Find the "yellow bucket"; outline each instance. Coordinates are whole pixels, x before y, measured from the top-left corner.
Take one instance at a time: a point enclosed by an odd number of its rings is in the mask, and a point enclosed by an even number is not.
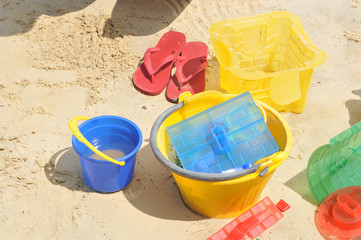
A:
[[[326,54],[315,46],[306,34],[299,18],[295,15],[291,13],[283,11],[278,11],[269,13],[236,19],[220,21],[211,25],[209,32],[212,45],[216,57],[220,64],[220,82],[221,88],[232,94],[238,94],[249,90],[253,98],[266,103],[274,108],[278,111],[282,111],[299,113],[303,111],[310,83],[314,68],[323,64],[326,59]]]
[[[280,151],[266,158],[260,160],[255,163],[255,167],[249,170],[249,174],[245,175],[243,171],[238,171],[226,173],[205,173],[195,172],[184,169],[169,161],[168,154],[170,151],[170,140],[165,128],[192,116],[211,107],[223,102],[235,96],[236,95],[225,94],[215,91],[207,91],[190,96],[181,96],[178,104],[170,108],[161,114],[155,122],[152,128],[150,140],[152,149],[158,160],[171,171],[177,183],[183,200],[188,207],[196,212],[208,217],[219,218],[232,218],[237,216],[259,201],[262,191],[272,176],[275,170],[288,156],[291,150],[292,144],[292,135],[289,126],[282,116],[274,109],[262,102],[256,101],[256,104],[263,109],[267,117],[267,124],[280,149]]]

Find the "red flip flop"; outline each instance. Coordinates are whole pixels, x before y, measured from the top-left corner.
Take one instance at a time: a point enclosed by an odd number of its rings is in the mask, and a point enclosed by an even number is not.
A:
[[[173,64],[176,58],[179,54],[182,48],[186,41],[186,38],[184,34],[179,32],[173,31],[169,31],[164,34],[154,48],[148,48],[144,55],[144,61],[138,68],[135,72],[133,76],[133,83],[136,89],[141,92],[145,94],[152,95],[156,95],[162,92],[167,85],[169,81]]]
[[[176,71],[169,82],[166,92],[166,96],[167,100],[174,103],[178,101],[179,95],[184,92],[189,91],[192,95],[196,93],[203,92],[205,89],[205,70],[207,66],[207,60],[208,48],[206,44],[202,42],[189,42],[183,45],[181,56],[176,57],[175,63]]]

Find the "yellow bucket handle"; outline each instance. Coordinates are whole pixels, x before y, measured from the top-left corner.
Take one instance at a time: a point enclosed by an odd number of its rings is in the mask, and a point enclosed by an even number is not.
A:
[[[78,117],[74,117],[70,122],[69,120],[68,125],[70,129],[74,135],[79,141],[83,143],[90,149],[95,153],[106,160],[118,165],[123,166],[124,166],[125,162],[123,161],[120,162],[115,160],[112,158],[103,153],[93,146],[82,134],[78,128],[77,122],[80,120],[89,120],[90,118],[82,116],[76,116]]]
[[[279,151],[269,156],[259,160],[254,163],[256,164],[260,164],[260,166],[256,172],[261,177],[263,177],[268,171],[269,167],[270,167],[274,164],[276,164],[281,160],[284,158],[286,153],[282,151]]]

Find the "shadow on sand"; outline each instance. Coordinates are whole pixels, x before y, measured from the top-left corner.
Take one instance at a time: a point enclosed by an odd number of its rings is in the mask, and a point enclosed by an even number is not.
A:
[[[137,155],[134,177],[131,183],[124,189],[118,192],[108,194],[119,194],[119,198],[125,198],[133,206],[146,214],[156,217],[165,219],[189,221],[201,220],[206,218],[193,212],[186,207],[181,198],[179,191],[172,174],[157,161],[150,147],[149,140],[144,140],[149,143],[141,148]],[[44,167],[44,171],[47,178],[52,184],[62,186],[73,191],[92,192],[96,192],[87,185],[84,180],[80,163],[79,157],[72,147],[61,150],[55,153]]]
[[[96,0],[45,0],[47,1],[41,0],[12,1],[0,0],[0,36],[5,36],[14,35],[30,31],[40,15],[58,16],[66,14],[66,13],[78,11],[85,8],[94,2]]]
[[[113,38],[120,37],[124,35],[141,36],[145,36],[153,34],[165,28],[175,20],[189,4],[191,0],[122,0],[118,0],[115,5],[111,14],[111,18],[106,21],[104,28],[104,36],[106,37]]]
[[[45,174],[47,178],[51,183],[55,185],[59,185],[67,188],[73,191],[94,192],[85,182],[83,179],[82,171],[78,155],[77,154],[72,147],[68,147],[57,152],[50,158],[49,162],[45,164],[44,168]]]
[[[176,183],[170,171],[166,169],[157,161],[151,149],[150,144],[146,144],[138,153],[138,157],[135,169],[135,176],[131,184],[125,189],[124,194],[125,196],[132,205],[139,210],[149,215],[160,218],[187,221],[201,220],[206,218],[192,211],[186,207],[182,200]]]
[[[345,106],[347,107],[349,114],[350,117],[349,122],[350,126],[351,126],[361,121],[361,99],[352,99],[347,101],[346,100]],[[358,96],[361,97],[361,89],[358,89],[351,92]]]
[[[314,197],[308,184],[307,173],[307,169],[304,169],[304,170],[300,172],[296,175],[290,179],[285,183],[285,185],[297,193],[302,196],[302,198],[306,200],[308,202],[316,206],[318,206],[319,205],[317,201]]]

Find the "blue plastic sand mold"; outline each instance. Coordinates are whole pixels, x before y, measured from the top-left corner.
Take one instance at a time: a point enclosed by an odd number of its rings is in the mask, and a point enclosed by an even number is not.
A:
[[[261,114],[248,91],[229,100],[208,109],[173,125],[166,128],[168,134],[178,156],[183,168],[197,172],[218,173],[233,169],[242,169],[252,166],[254,162],[280,150],[268,128]]]

